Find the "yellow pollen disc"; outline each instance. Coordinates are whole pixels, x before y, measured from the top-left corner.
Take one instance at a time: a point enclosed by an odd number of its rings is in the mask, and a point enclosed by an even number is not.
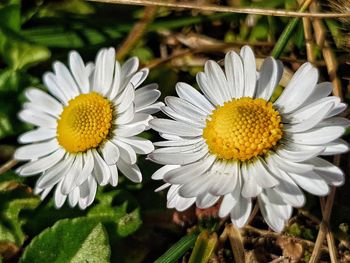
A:
[[[110,102],[97,93],[93,92],[87,94],[82,94],[70,100],[68,104],[64,109],[58,121],[57,132],[57,137],[59,144],[69,152],[74,153],[83,152],[89,149],[97,147],[108,135],[112,124],[113,112],[112,107]]]
[[[217,107],[212,113],[206,123],[206,127],[203,131],[203,136],[211,153],[215,154],[219,158],[229,160],[236,160],[245,161],[257,156],[266,154],[268,150],[274,147],[283,135],[283,125],[281,122],[281,117],[277,111],[273,109],[272,103],[260,98],[254,99],[246,97],[227,102],[222,106]]]

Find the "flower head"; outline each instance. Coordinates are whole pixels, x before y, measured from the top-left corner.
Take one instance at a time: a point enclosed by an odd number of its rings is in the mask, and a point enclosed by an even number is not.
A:
[[[262,213],[268,225],[276,231],[281,231],[292,212],[292,207],[302,207],[305,199],[302,189],[312,194],[321,196],[327,195],[330,185],[338,186],[344,182],[343,172],[332,164],[317,156],[339,154],[348,150],[348,145],[340,138],[349,124],[347,119],[334,116],[343,111],[346,106],[336,97],[328,96],[332,90],[331,83],[318,83],[318,71],[309,63],[303,64],[295,74],[279,98],[274,103],[269,100],[283,73],[283,65],[271,57],[267,58],[257,73],[255,58],[252,50],[245,45],[240,53],[230,52],[225,57],[225,72],[215,61],[208,61],[203,71],[196,76],[202,94],[186,83],[178,83],[176,87],[178,97],[166,97],[166,106],[161,110],[172,119],[155,119],[150,122],[150,126],[159,132],[166,141],[154,143],[159,147],[148,156],[152,161],[165,165],[151,177],[156,180],[163,179],[166,183],[159,190],[170,187],[167,196],[167,206],[182,211],[195,203],[198,208],[209,208],[221,199],[219,216],[224,217],[230,215],[232,222],[241,228],[247,221],[252,209],[252,199],[256,198]]]
[[[24,104],[23,109],[19,114],[20,119],[37,127],[36,129],[22,134],[19,138],[19,142],[27,145],[18,148],[14,155],[15,159],[29,161],[17,170],[21,176],[41,175],[36,184],[35,193],[41,193],[43,199],[55,187],[55,203],[57,207],[61,207],[67,198],[71,207],[78,205],[82,210],[92,203],[96,193],[97,185],[118,185],[118,170],[133,182],[140,182],[142,178],[141,172],[136,163],[137,154],[148,154],[154,149],[151,142],[136,135],[147,129],[151,114],[158,111],[162,103],[155,103],[160,95],[157,84],[152,84],[139,88],[148,75],[148,69],[142,69],[138,72],[139,63],[137,58],[132,58],[121,66],[115,59],[115,52],[113,48],[99,50],[95,63],[89,63],[85,65],[79,54],[73,51],[69,55],[69,69],[60,62],[53,63],[54,73],[50,72],[44,75],[43,80],[51,95],[37,88],[30,88],[26,90],[25,95],[29,101]]]

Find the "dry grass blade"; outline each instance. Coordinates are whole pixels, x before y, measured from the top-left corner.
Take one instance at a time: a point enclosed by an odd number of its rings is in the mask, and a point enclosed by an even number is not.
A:
[[[234,257],[236,263],[244,263],[245,261],[245,254],[243,242],[242,237],[239,231],[233,224],[230,224],[226,226],[227,231],[227,235],[229,239]]]
[[[0,167],[0,175],[6,172],[11,169],[18,164],[18,161],[13,159],[11,159]]]
[[[350,12],[344,13],[312,13],[304,12],[302,13],[294,11],[290,11],[274,9],[250,8],[241,8],[222,6],[207,5],[194,3],[184,2],[170,3],[157,0],[88,0],[95,2],[100,2],[116,4],[137,5],[146,6],[152,6],[165,7],[177,9],[188,9],[202,11],[233,13],[252,14],[270,16],[296,17],[303,17],[326,18],[331,18],[350,17]]]
[[[135,25],[124,42],[122,44],[116,53],[116,57],[118,60],[122,60],[142,37],[148,25],[148,24],[152,22],[155,16],[158,9],[157,7],[153,6],[149,6],[145,8],[143,18],[137,23]]]

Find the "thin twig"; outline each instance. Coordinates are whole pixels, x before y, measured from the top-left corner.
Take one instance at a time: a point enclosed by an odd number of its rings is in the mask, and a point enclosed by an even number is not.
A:
[[[332,187],[326,202],[325,208],[323,212],[323,219],[320,225],[320,227],[313,251],[311,256],[310,259],[309,263],[315,263],[319,262],[320,253],[321,251],[321,247],[323,246],[323,242],[325,238],[328,231],[328,225],[331,213],[335,195],[336,192],[335,187]]]
[[[120,60],[124,59],[125,57],[129,52],[142,37],[147,27],[153,20],[156,14],[158,8],[155,6],[149,6],[144,9],[144,14],[141,20],[135,24],[133,28],[130,32],[126,39],[117,51],[116,56],[117,59]]]
[[[326,236],[327,242],[329,249],[330,258],[332,263],[337,263],[338,261],[338,255],[337,251],[333,234],[330,230],[328,224],[327,228],[327,232]],[[324,197],[321,197],[320,199],[320,203],[321,207],[322,215],[324,215],[324,213],[326,202]]]
[[[331,18],[350,17],[350,12],[344,13],[314,13],[290,11],[275,9],[251,8],[242,8],[222,6],[207,5],[201,4],[184,2],[180,3],[170,3],[164,2],[157,0],[88,0],[94,2],[100,2],[116,4],[136,5],[147,6],[152,6],[165,7],[177,9],[186,9],[202,11],[220,12],[231,13],[252,14],[270,16],[295,17],[303,17],[326,18]]]
[[[245,232],[249,232],[257,234],[260,236],[267,238],[276,239],[282,237],[293,239],[294,241],[302,244],[306,246],[311,248],[315,247],[315,243],[311,241],[303,239],[297,237],[293,237],[285,235],[271,231],[259,229],[251,226],[250,225],[246,225],[240,230],[244,233],[241,234],[246,237]],[[328,252],[328,248],[324,246],[321,245],[321,249],[324,251]]]
[[[313,51],[314,49],[314,44],[312,32],[311,27],[311,21],[309,17],[306,17],[302,18],[304,33],[304,34],[306,45],[307,58],[310,62],[314,63],[316,59],[315,60],[315,55]],[[302,0],[298,0],[300,6],[303,2]]]
[[[243,241],[240,231],[232,224],[230,224],[226,226],[227,231],[227,235],[229,239],[233,255],[234,255],[234,259],[236,263],[244,263],[245,261],[245,252],[244,248]]]
[[[329,43],[326,39],[326,30],[322,20],[317,19],[313,19],[313,26],[315,34],[316,44],[322,49],[323,57],[325,61],[328,73],[333,85],[333,94],[341,98],[343,97],[341,85],[341,81],[337,75],[338,63],[335,55]],[[318,6],[316,3],[312,3],[309,10],[316,12],[318,11]]]
[[[254,207],[247,221],[247,224],[250,225],[253,220],[258,212],[259,211],[259,207],[258,202],[256,202]]]
[[[0,175],[6,172],[11,169],[16,165],[18,164],[18,161],[13,159],[11,159],[0,167]]]

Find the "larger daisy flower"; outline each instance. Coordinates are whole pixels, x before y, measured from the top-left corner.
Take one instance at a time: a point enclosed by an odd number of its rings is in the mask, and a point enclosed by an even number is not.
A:
[[[269,101],[274,90],[281,78],[283,70],[282,64],[270,57],[265,60],[259,72],[257,72],[255,58],[251,49],[246,46],[241,49],[240,54],[229,52],[225,58],[225,72],[213,61],[208,61],[205,65],[204,72],[197,74],[197,81],[204,96],[188,84],[178,82],[176,89],[179,97],[166,97],[166,105],[161,110],[172,119],[155,119],[150,122],[150,126],[159,132],[161,136],[167,140],[155,143],[159,148],[149,155],[150,159],[164,166],[153,175],[153,179],[158,180],[163,179],[166,183],[159,190],[170,186],[167,196],[167,206],[181,211],[186,209],[194,203],[200,208],[207,208],[213,205],[222,197],[219,213],[221,217],[230,216],[233,223],[240,228],[245,224],[251,212],[253,198],[257,198],[263,216],[270,227],[276,231],[281,231],[292,212],[292,207],[302,207],[306,199],[300,187],[311,194],[322,196],[327,195],[330,185],[338,186],[343,183],[344,178],[341,170],[329,162],[316,156],[339,154],[348,150],[347,144],[339,138],[349,124],[348,120],[335,116],[347,107],[336,96],[327,97],[332,91],[331,83],[318,83],[318,71],[309,63],[303,64],[295,74],[279,98],[274,102]]]
[[[148,68],[138,71],[139,63],[137,58],[129,59],[122,67],[115,59],[115,53],[114,48],[100,50],[97,56],[95,64],[91,63],[85,65],[79,54],[73,51],[69,55],[69,69],[60,62],[53,63],[54,73],[49,72],[44,75],[43,80],[52,96],[36,88],[30,88],[24,93],[29,101],[24,104],[24,108],[19,114],[19,119],[39,127],[20,136],[18,142],[28,144],[17,149],[14,155],[16,160],[30,160],[18,169],[18,173],[23,176],[41,174],[34,191],[41,194],[43,199],[55,187],[54,199],[57,207],[61,207],[67,198],[71,207],[78,205],[83,209],[93,202],[96,192],[97,185],[109,185],[116,186],[118,182],[118,170],[133,182],[141,182],[142,178],[141,172],[136,163],[137,154],[148,154],[154,149],[151,141],[135,136],[147,129],[152,113],[157,112],[162,103],[155,103],[160,94],[155,83],[144,87],[138,88],[148,75]]]

